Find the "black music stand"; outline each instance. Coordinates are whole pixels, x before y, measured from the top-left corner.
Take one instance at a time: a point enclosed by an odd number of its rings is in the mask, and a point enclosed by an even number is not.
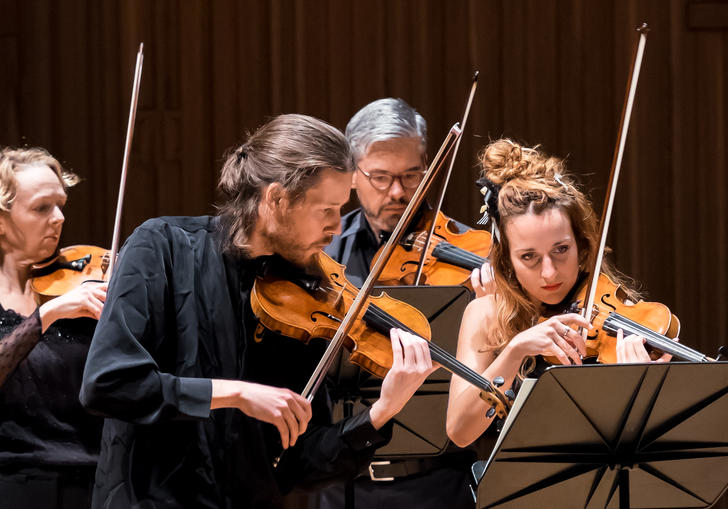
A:
[[[486,467],[480,461],[474,465],[473,472],[477,485],[477,508],[547,507],[552,508],[701,508],[713,505],[728,487],[728,362],[705,363],[688,363],[601,365],[550,368],[536,381],[526,380]]]

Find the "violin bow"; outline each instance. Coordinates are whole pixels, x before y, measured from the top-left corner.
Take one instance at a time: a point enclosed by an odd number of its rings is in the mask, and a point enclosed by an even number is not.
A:
[[[646,44],[646,40],[649,29],[646,22],[636,29],[640,35],[633,54],[632,71],[628,82],[617,141],[615,148],[608,185],[608,189],[600,222],[599,236],[600,242],[596,255],[594,270],[590,273],[587,285],[588,291],[587,297],[583,311],[583,316],[591,322],[591,313],[594,303],[598,280],[601,269],[609,226],[625,147],[638,80]],[[581,333],[585,339],[587,332],[585,328]]]
[[[462,132],[456,123],[450,130],[417,189],[370,272],[345,316],[342,320],[335,334],[312,374],[301,395],[311,401],[340,350],[344,344],[346,337],[352,328],[382,271],[400,238],[424,199],[445,159]]]
[[[435,227],[436,220],[442,207],[445,193],[447,189],[462,138],[461,135],[455,144],[448,169],[445,175],[442,187],[440,191],[436,207],[434,210],[433,219],[424,242],[424,246],[420,255],[414,284],[419,286],[424,264],[427,258],[427,254]],[[461,130],[464,131],[469,115],[470,110],[478,84],[479,71],[475,71],[472,80],[471,88],[461,124]]]
[[[114,267],[119,246],[121,219],[128,166],[133,136],[142,71],[143,61],[143,43],[140,43],[139,49],[137,54],[136,63],[128,122],[125,146],[117,204],[109,264],[106,274],[108,274],[108,279],[110,279]]]

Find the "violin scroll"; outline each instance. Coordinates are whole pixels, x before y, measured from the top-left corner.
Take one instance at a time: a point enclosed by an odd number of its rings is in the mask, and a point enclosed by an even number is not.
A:
[[[491,418],[495,416],[504,419],[510,410],[516,394],[510,389],[504,393],[499,389],[504,383],[503,377],[498,376],[492,382],[491,391],[481,390],[480,394],[480,398],[484,400],[490,407],[486,413],[486,417]]]

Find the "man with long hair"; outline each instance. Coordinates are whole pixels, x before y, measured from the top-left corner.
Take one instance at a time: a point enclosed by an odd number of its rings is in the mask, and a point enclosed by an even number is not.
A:
[[[391,433],[390,421],[433,369],[425,341],[397,330],[391,333],[394,364],[384,381],[380,397],[368,410],[332,425],[323,392],[311,402],[299,395],[323,349],[320,343],[308,345],[261,327],[251,308],[251,290],[257,274],[274,259],[305,270],[315,264],[320,251],[340,229],[340,208],[348,200],[353,168],[349,144],[338,130],[319,120],[301,115],[280,115],[256,131],[244,144],[230,153],[223,167],[219,186],[225,198],[216,217],[161,217],[143,223],[126,242],[113,276],[106,305],[89,352],[80,399],[88,409],[107,415],[93,501],[94,508],[165,507],[225,508],[234,507],[272,507],[293,485],[311,485],[336,477],[351,477],[368,464],[376,447],[387,442]],[[280,464],[272,465],[283,448]]]

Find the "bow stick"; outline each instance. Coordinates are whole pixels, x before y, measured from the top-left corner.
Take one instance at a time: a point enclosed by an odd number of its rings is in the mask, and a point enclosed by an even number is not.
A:
[[[136,63],[130,107],[125,146],[120,183],[110,255],[109,265],[107,270],[108,278],[110,278],[114,267],[119,246],[121,219],[128,166],[133,136],[139,93],[143,62],[143,43],[140,43]]]
[[[646,43],[646,39],[649,29],[646,22],[636,29],[640,34],[633,56],[632,72],[627,85],[627,89],[617,141],[614,152],[607,193],[601,218],[599,232],[600,242],[594,266],[594,270],[590,273],[587,285],[589,289],[584,307],[582,312],[584,317],[591,322],[591,311],[593,306],[606,243],[614,200],[616,195],[616,189],[620,173],[633,104]],[[587,330],[583,329],[582,334],[586,340]]]
[[[439,194],[437,205],[434,211],[432,223],[428,232],[424,243],[424,247],[421,252],[414,284],[419,285],[424,264],[426,260],[428,251],[432,236],[434,232],[436,220],[442,207],[445,193],[447,189],[462,138],[461,135],[455,144],[449,166],[444,178],[443,184]],[[464,131],[469,115],[470,110],[477,88],[479,71],[475,71],[472,80],[471,88],[461,124],[461,130]]]

